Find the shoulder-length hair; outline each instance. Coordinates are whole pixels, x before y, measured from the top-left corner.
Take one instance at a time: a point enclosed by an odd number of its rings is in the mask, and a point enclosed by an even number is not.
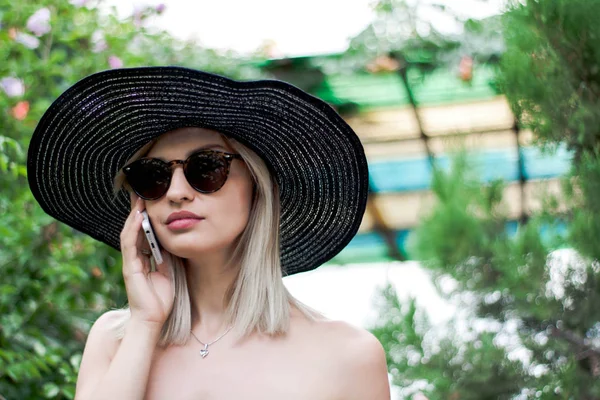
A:
[[[232,332],[239,339],[255,331],[273,336],[285,333],[289,330],[291,305],[295,307],[310,320],[318,319],[323,315],[294,298],[283,284],[283,275],[280,260],[280,207],[278,187],[263,160],[253,151],[234,139],[221,134],[222,138],[236,153],[240,154],[251,174],[254,185],[254,192],[249,219],[245,229],[238,239],[228,264],[230,266],[239,266],[239,271],[226,296],[227,305],[225,319],[227,326],[233,326]],[[183,345],[191,338],[192,308],[187,281],[185,260],[165,251],[167,267],[172,270],[171,281],[174,288],[174,302],[172,310],[162,328],[158,345],[164,347],[171,345]],[[117,310],[113,325],[118,338],[122,338],[130,315],[129,306]],[[114,192],[115,196],[122,190],[131,190],[121,169],[114,179]],[[127,164],[146,155],[157,141],[156,138],[138,150],[126,163]]]

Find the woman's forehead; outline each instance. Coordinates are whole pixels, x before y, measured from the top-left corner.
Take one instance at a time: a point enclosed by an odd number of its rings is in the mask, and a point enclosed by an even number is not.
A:
[[[210,145],[220,146],[222,150],[232,151],[218,132],[212,130],[201,128],[190,127],[188,128],[182,128],[168,132],[160,136],[150,151],[148,152],[147,156],[152,157],[162,157],[166,158],[173,157],[181,157],[193,150]]]

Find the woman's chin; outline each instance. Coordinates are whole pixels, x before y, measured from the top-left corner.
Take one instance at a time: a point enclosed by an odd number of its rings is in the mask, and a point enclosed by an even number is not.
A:
[[[219,251],[221,247],[213,243],[214,244],[205,243],[207,244],[200,245],[198,241],[192,241],[188,242],[184,241],[178,241],[177,245],[170,246],[165,243],[164,249],[173,255],[182,258],[188,259],[192,259],[205,256],[212,253]]]

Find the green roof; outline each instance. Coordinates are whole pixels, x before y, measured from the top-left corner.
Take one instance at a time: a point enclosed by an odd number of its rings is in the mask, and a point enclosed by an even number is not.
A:
[[[362,72],[350,74],[326,75],[321,85],[313,94],[333,104],[354,103],[361,109],[369,108],[388,107],[409,105],[409,98],[398,72],[373,74]],[[423,75],[418,69],[409,69],[408,76],[416,101],[420,105],[434,105],[490,98],[498,95],[493,86],[495,74],[492,66],[482,65],[474,69],[472,82],[467,83],[462,81],[451,71],[445,68],[441,68]]]

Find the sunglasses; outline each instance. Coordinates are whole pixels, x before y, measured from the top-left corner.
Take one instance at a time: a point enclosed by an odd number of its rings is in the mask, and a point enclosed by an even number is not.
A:
[[[218,191],[225,183],[228,177],[232,159],[243,159],[239,154],[233,154],[212,150],[202,150],[192,154],[185,160],[173,160],[169,162],[165,162],[159,159],[147,157],[136,160],[123,168],[127,181],[135,193],[144,200],[156,200],[166,194],[170,186],[172,175],[172,169],[174,165],[182,164],[184,174],[189,184],[197,191],[203,193],[212,193]]]

